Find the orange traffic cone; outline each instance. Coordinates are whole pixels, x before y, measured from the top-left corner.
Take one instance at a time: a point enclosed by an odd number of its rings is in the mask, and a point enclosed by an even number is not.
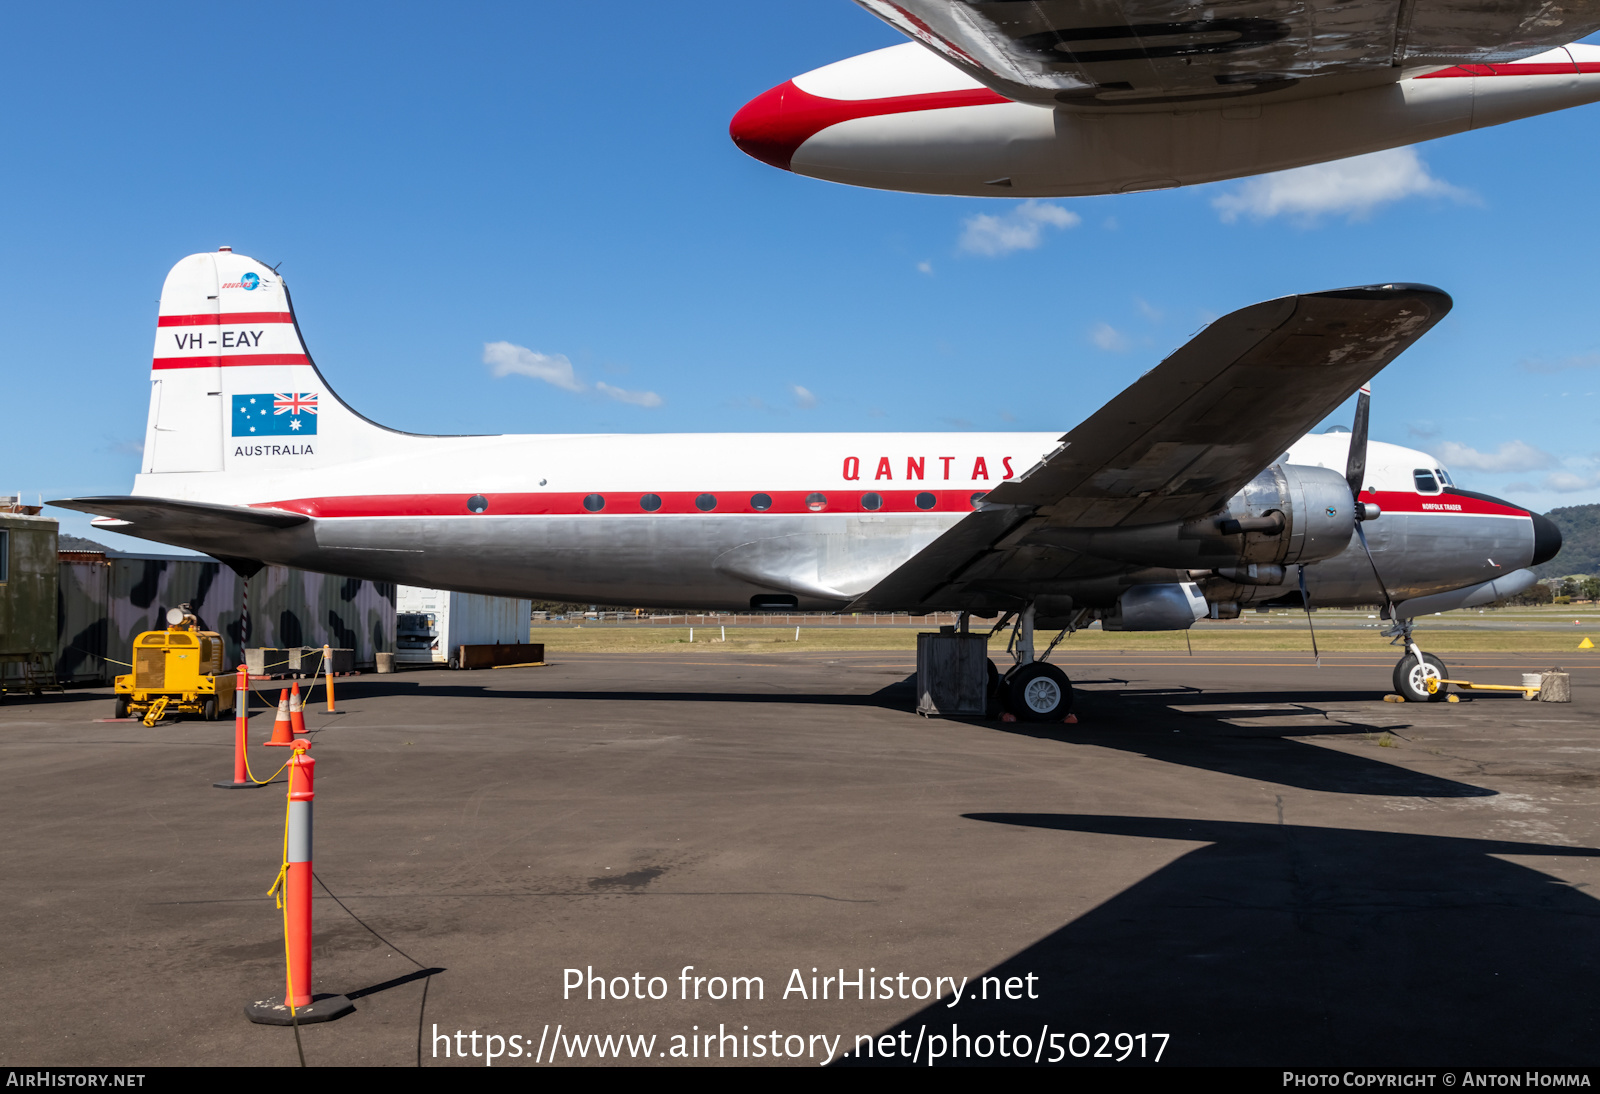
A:
[[[290,713],[289,690],[283,690],[280,694],[280,700],[271,739],[263,743],[268,746],[290,746],[294,743]]]
[[[297,737],[307,734],[303,712],[303,707],[298,687],[298,681],[293,681],[289,695],[289,712],[292,730]]]

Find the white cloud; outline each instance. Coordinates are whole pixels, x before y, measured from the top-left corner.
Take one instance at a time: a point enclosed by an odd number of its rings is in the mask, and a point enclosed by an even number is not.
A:
[[[994,257],[1025,249],[1034,249],[1041,245],[1045,227],[1065,229],[1078,225],[1082,220],[1077,214],[1052,203],[1029,200],[1002,215],[979,214],[964,221],[964,229],[958,245],[961,251]]]
[[[925,260],[918,263],[916,267],[918,271],[928,275],[933,275],[933,265],[930,260]]]
[[[583,392],[586,386],[577,379],[571,361],[562,354],[547,355],[507,342],[485,343],[483,362],[490,366],[493,375],[498,379],[513,374],[526,376],[546,382],[570,392]]]
[[[543,381],[573,393],[586,393],[591,389],[575,375],[573,364],[565,355],[540,353],[512,343],[502,341],[484,344],[483,362],[490,366],[493,377],[501,378],[511,375],[520,375]],[[646,391],[633,391],[602,382],[595,383],[593,390],[617,401],[641,407],[658,407],[664,401],[657,393]]]
[[[1481,452],[1468,446],[1449,441],[1441,442],[1434,451],[1447,465],[1457,469],[1467,469],[1499,473],[1532,471],[1557,466],[1559,462],[1553,455],[1519,440],[1502,443],[1497,451],[1490,453]]]
[[[1350,221],[1365,219],[1382,205],[1410,197],[1448,198],[1461,203],[1475,200],[1471,193],[1432,176],[1414,148],[1410,146],[1259,176],[1211,201],[1225,223],[1235,223],[1242,215],[1258,221],[1284,215],[1308,225],[1324,215],[1346,215]]]
[[[1163,317],[1163,313],[1148,302],[1141,298],[1135,298],[1135,303],[1142,316],[1150,322],[1157,323],[1161,321]]]
[[[811,409],[815,407],[818,401],[815,395],[805,387],[796,384],[789,387],[797,406],[801,409]]]
[[[1094,344],[1103,350],[1118,352],[1126,351],[1129,347],[1129,342],[1126,336],[1108,324],[1102,322],[1095,325],[1091,332],[1090,337]]]
[[[597,391],[617,401],[632,405],[649,408],[657,407],[663,404],[663,400],[657,393],[649,391],[633,391],[614,386],[601,381],[596,383],[595,387]]]
[[[1600,473],[1592,473],[1588,475],[1582,475],[1567,471],[1558,471],[1545,476],[1541,484],[1547,490],[1559,493],[1568,493],[1600,487]]]

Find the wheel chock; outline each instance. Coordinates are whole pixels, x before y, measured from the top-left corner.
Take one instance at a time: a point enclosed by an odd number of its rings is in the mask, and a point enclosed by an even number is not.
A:
[[[1392,694],[1386,694],[1382,697],[1384,702],[1395,703],[1405,703],[1406,699],[1400,695],[1390,693]]]

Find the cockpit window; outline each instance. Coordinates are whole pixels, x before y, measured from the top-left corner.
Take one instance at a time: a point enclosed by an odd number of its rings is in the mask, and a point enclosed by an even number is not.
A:
[[[1440,482],[1446,487],[1453,487],[1453,481],[1447,471],[1441,468],[1436,468],[1435,471]]]
[[[1419,493],[1428,494],[1436,494],[1442,491],[1433,471],[1427,469],[1414,469],[1414,480],[1416,489]]]

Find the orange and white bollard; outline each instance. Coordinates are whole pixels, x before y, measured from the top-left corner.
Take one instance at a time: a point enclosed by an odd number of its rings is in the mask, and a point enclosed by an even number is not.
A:
[[[331,654],[331,649],[327,643],[323,648],[323,664],[325,672],[326,695],[327,713],[336,713]]]
[[[216,788],[234,789],[247,788],[258,785],[250,779],[246,759],[249,692],[248,673],[247,667],[241,664],[237,670],[234,695],[235,717],[234,777],[232,782],[216,782],[212,785]]]
[[[291,746],[294,742],[290,712],[289,691],[285,689],[281,691],[277,714],[274,724],[271,738],[263,744],[269,746]]]
[[[303,711],[303,706],[298,686],[298,681],[293,681],[289,696],[289,710],[292,732],[297,737],[304,736],[307,732]]]
[[[307,755],[309,740],[293,741],[293,755],[288,765],[289,776],[285,866],[281,880],[287,960],[285,997],[281,1003],[269,999],[247,1004],[246,1013],[252,1022],[280,1025],[329,1021],[354,1011],[353,1004],[343,994],[317,998],[312,995],[312,893],[314,884],[312,842],[315,761]]]

